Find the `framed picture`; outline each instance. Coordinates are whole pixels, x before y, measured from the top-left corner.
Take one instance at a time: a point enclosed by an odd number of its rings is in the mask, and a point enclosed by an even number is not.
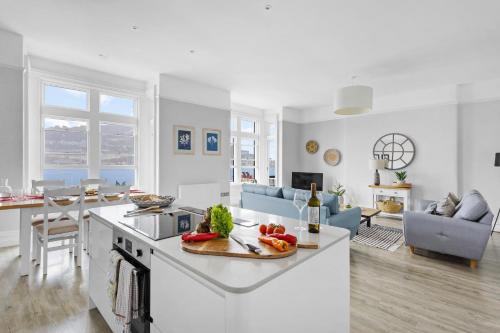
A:
[[[191,215],[189,214],[185,214],[183,215],[178,215],[177,218],[177,229],[178,233],[183,233],[191,230]]]
[[[206,155],[220,155],[221,153],[221,131],[216,129],[210,129],[204,128],[202,132],[203,132],[203,153]]]
[[[193,127],[185,126],[180,126],[174,125],[174,154],[194,154],[194,134],[195,130]]]

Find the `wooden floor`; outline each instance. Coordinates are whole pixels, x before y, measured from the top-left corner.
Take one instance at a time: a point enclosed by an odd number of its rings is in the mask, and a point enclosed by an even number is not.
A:
[[[388,332],[475,332],[500,332],[500,234],[496,233],[490,240],[486,253],[477,270],[471,270],[462,259],[433,254],[411,255],[404,245],[394,253],[361,245],[351,242],[351,332],[367,333]],[[97,310],[87,311],[87,260],[83,260],[82,270],[76,268],[67,251],[50,252],[48,277],[43,279],[41,269],[33,267],[33,275],[29,278],[18,278],[19,263],[18,247],[0,248],[0,332],[10,333],[25,332],[111,332]],[[401,221],[378,218],[375,223],[400,227]]]

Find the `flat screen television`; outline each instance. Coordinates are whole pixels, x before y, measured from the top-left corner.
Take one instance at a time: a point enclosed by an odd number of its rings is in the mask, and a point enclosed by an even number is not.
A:
[[[321,173],[294,172],[293,172],[292,173],[292,187],[298,189],[310,190],[311,186],[311,183],[316,183],[317,191],[322,191],[323,187],[323,174]]]

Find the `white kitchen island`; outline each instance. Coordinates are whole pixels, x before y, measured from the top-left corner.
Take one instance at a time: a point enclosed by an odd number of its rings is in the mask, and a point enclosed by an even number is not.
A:
[[[299,234],[293,228],[298,224],[297,220],[231,207],[233,217],[264,223],[279,223],[285,225],[288,233],[320,242],[320,249],[298,249],[297,254],[283,259],[249,259],[200,255],[188,253],[181,249],[180,236],[154,241],[120,223],[126,211],[133,209],[133,204],[99,208],[91,210],[89,295],[91,306],[96,306],[113,330],[117,331],[101,278],[107,275],[107,252],[112,249],[113,237],[128,237],[149,248],[151,287],[150,316],[152,320],[151,332],[203,332],[250,333],[275,331],[284,332],[349,332],[349,301],[350,295],[349,272],[349,230],[323,225],[319,235],[313,235],[306,232]],[[232,232],[258,245],[255,233],[257,226],[251,228],[236,226]],[[169,211],[176,211],[177,207],[173,206]]]

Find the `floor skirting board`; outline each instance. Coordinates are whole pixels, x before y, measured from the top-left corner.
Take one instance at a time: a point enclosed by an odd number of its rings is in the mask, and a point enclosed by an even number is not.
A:
[[[19,230],[8,230],[6,231],[0,231],[0,247],[7,247],[12,246],[19,245]]]

